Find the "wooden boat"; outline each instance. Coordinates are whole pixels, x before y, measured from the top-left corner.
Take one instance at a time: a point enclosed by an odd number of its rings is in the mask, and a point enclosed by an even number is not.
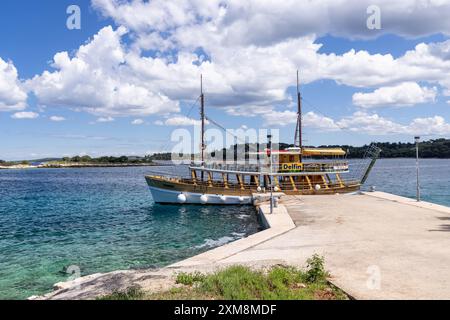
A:
[[[374,146],[369,152],[370,162],[361,179],[347,179],[342,177],[349,172],[349,164],[346,151],[339,148],[307,148],[302,146],[302,100],[299,89],[297,73],[298,115],[294,147],[283,150],[273,150],[270,143],[265,151],[252,153],[257,159],[252,164],[248,159],[207,163],[205,156],[206,146],[204,142],[205,123],[204,102],[204,95],[202,89],[200,99],[201,103],[202,139],[201,162],[189,165],[189,177],[173,177],[166,175],[149,175],[145,177],[155,202],[161,203],[232,205],[251,204],[256,196],[269,190],[290,195],[307,195],[349,193],[358,191],[367,178],[379,154],[380,150]]]

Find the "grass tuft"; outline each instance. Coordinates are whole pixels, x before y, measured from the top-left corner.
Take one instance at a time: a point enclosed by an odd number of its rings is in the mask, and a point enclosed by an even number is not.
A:
[[[310,283],[320,282],[324,282],[329,275],[325,269],[325,263],[324,258],[316,254],[315,253],[312,257],[307,260],[306,280]]]
[[[177,274],[176,282],[177,284],[181,284],[189,286],[192,286],[194,283],[203,281],[205,277],[204,275],[199,272],[194,272],[196,273],[181,273]]]

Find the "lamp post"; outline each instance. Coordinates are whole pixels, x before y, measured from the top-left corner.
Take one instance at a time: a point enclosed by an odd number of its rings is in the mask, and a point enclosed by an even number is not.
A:
[[[419,136],[415,136],[416,152],[416,192],[416,198],[419,203],[420,200],[420,192],[419,173],[419,146],[420,138]]]
[[[273,214],[274,203],[273,198],[273,179],[272,172],[273,174],[272,161],[272,135],[268,135],[267,137],[268,141],[268,150],[267,152],[269,157],[270,173],[270,214]]]

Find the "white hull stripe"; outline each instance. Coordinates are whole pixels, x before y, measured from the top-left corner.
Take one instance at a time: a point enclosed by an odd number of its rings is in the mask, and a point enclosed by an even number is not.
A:
[[[163,189],[150,186],[149,187],[155,202],[160,203],[192,204],[205,204],[228,205],[252,204],[252,196],[234,196],[215,194],[206,194],[187,192],[182,192]]]

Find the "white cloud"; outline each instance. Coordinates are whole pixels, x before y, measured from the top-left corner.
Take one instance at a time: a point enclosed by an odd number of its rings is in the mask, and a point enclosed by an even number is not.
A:
[[[404,133],[405,127],[388,119],[383,118],[376,114],[370,114],[362,111],[358,111],[351,116],[343,118],[336,122],[339,127],[343,130],[347,130],[352,132],[367,133],[373,135],[384,135],[389,134]]]
[[[353,104],[360,107],[367,108],[390,106],[412,106],[416,104],[431,102],[435,101],[437,93],[437,87],[432,88],[422,87],[414,82],[406,82],[395,86],[386,87],[382,87],[370,93],[355,93],[353,96]]]
[[[201,121],[199,120],[180,115],[175,115],[171,117],[169,117],[164,121],[158,120],[154,122],[155,125],[162,126],[199,126],[201,125]],[[209,124],[209,120],[205,120],[205,124]]]
[[[135,125],[141,125],[145,123],[144,120],[140,119],[136,119],[132,121],[132,124]]]
[[[11,117],[14,119],[34,119],[40,116],[38,115],[40,114],[33,112],[28,112],[22,111],[24,112],[18,112],[14,113]]]
[[[181,0],[177,2],[161,0],[144,1],[140,0],[127,1],[121,0],[93,0],[93,6],[102,12],[105,16],[113,18],[118,23],[138,32],[173,32],[183,27],[190,26],[193,38],[197,35],[194,31],[199,26],[205,25],[212,29],[228,44],[251,44],[262,45],[314,33],[320,35],[329,34],[353,38],[372,38],[386,33],[417,37],[438,33],[450,34],[450,22],[442,17],[442,12],[450,12],[450,2],[446,0],[437,0],[425,1],[405,0],[395,3],[388,0],[379,0],[375,2],[382,10],[382,30],[369,30],[366,23],[368,16],[365,9],[374,4],[373,0],[361,0],[356,2],[351,0],[334,0],[304,1],[288,0],[284,1],[236,0],[211,0],[206,2],[201,0]],[[199,40],[213,36],[204,34]]]
[[[435,117],[420,118],[414,119],[408,127],[408,131],[412,134],[417,135],[450,135],[450,124],[446,122],[444,118],[440,116],[433,116]]]
[[[103,28],[91,41],[80,47],[72,58],[65,52],[55,54],[53,65],[55,71],[47,71],[27,82],[27,86],[35,93],[41,104],[68,107],[89,112],[102,117],[132,116],[137,117],[153,114],[167,115],[179,112],[179,101],[193,101],[198,97],[199,75],[203,72],[207,107],[222,107],[229,114],[239,116],[260,116],[268,123],[293,123],[289,111],[273,111],[290,102],[286,89],[295,83],[295,70],[300,67],[302,84],[324,79],[333,80],[340,84],[363,88],[379,88],[372,92],[355,96],[356,102],[370,107],[380,105],[410,105],[412,100],[429,102],[437,95],[433,86],[440,85],[444,94],[450,94],[450,40],[438,43],[420,44],[396,59],[391,54],[371,54],[365,51],[350,50],[343,54],[328,54],[319,52],[322,46],[317,40],[318,36],[329,33],[347,38],[357,37],[368,38],[390,33],[408,36],[422,36],[439,32],[450,34],[450,20],[441,18],[443,12],[450,9],[450,1],[416,1],[408,0],[397,3],[385,0],[378,2],[382,9],[382,31],[368,30],[366,26],[366,8],[373,1],[309,1],[301,3],[301,11],[298,1],[221,1],[181,0],[176,2],[159,0],[147,1],[93,0],[93,7],[123,26],[115,30],[111,27]],[[337,121],[312,113],[305,116],[305,124],[336,131]],[[410,84],[411,96],[398,91],[399,84],[419,82],[428,83],[418,90]],[[390,120],[374,117],[372,127],[377,132],[375,123]],[[354,117],[340,120],[351,128],[351,121],[356,121]],[[192,123],[177,118],[167,123]],[[123,44],[126,34],[131,44]],[[155,52],[151,57],[143,49]],[[381,95],[388,90],[389,99]]]
[[[302,126],[306,127],[328,131],[332,131],[339,130],[339,128],[333,119],[313,112],[308,112],[303,115],[302,120]],[[265,124],[269,126],[277,126],[279,127],[297,123],[297,112],[287,110],[280,112],[275,112],[273,111],[263,115],[263,117],[265,120]]]
[[[392,120],[384,118],[376,114],[370,114],[362,111],[358,111],[351,116],[343,118],[335,122],[341,130],[347,130],[353,132],[364,133],[372,135],[384,135],[397,134],[418,135],[450,135],[450,124],[446,122],[444,118],[440,116],[413,119],[409,124],[401,124],[397,123]]]
[[[168,118],[164,123],[164,125],[169,126],[188,126],[201,125],[201,121],[183,116],[173,116],[175,117]]]
[[[52,66],[57,70],[53,72],[45,71],[42,75],[38,76],[27,82],[27,86],[35,93],[41,104],[52,106],[66,106],[84,110],[97,115],[108,116],[137,115],[144,115],[179,111],[178,103],[173,101],[146,83],[134,78],[129,69],[126,58],[127,52],[121,42],[121,38],[127,31],[123,26],[114,31],[111,27],[105,27],[88,43],[80,47],[72,59],[67,52],[56,53]]]
[[[138,1],[128,2],[112,0],[93,0],[92,3],[94,7],[102,12],[105,16],[113,18],[117,22],[137,31],[148,30],[158,30],[162,31],[193,23],[196,21],[196,15],[198,12],[200,2],[196,1],[184,1],[168,2],[164,0],[153,0],[149,2]],[[210,1],[215,5],[218,2]],[[209,7],[206,3],[204,7]]]
[[[378,135],[382,136],[395,134],[420,135],[450,135],[450,124],[446,122],[444,118],[440,116],[413,119],[409,124],[401,124],[389,119],[379,116],[378,114],[358,111],[350,115],[337,120],[311,112],[309,112],[303,115],[303,127],[308,128],[317,129],[330,132],[339,130],[372,135]],[[297,120],[297,116],[296,112],[290,111],[284,111],[282,112],[271,112],[263,115],[266,125],[279,127],[291,124],[295,124]]]
[[[26,104],[27,96],[26,92],[21,88],[21,84],[18,78],[18,73],[15,67],[12,62],[5,62],[0,56],[0,111],[15,111],[22,110],[26,108]]]
[[[97,119],[97,122],[102,123],[112,122],[116,120],[112,117],[101,117]]]
[[[286,110],[287,111],[282,111],[280,112],[274,111],[264,114],[263,117],[265,120],[265,124],[269,126],[276,126],[280,127],[288,125],[297,123],[297,113],[292,111]]]
[[[332,118],[317,114],[313,112],[307,112],[307,113],[303,115],[303,125],[306,127],[314,128],[327,131],[334,131],[339,130],[339,127]]]
[[[67,120],[64,117],[60,116],[52,116],[51,115],[50,120],[56,122],[61,122]]]

